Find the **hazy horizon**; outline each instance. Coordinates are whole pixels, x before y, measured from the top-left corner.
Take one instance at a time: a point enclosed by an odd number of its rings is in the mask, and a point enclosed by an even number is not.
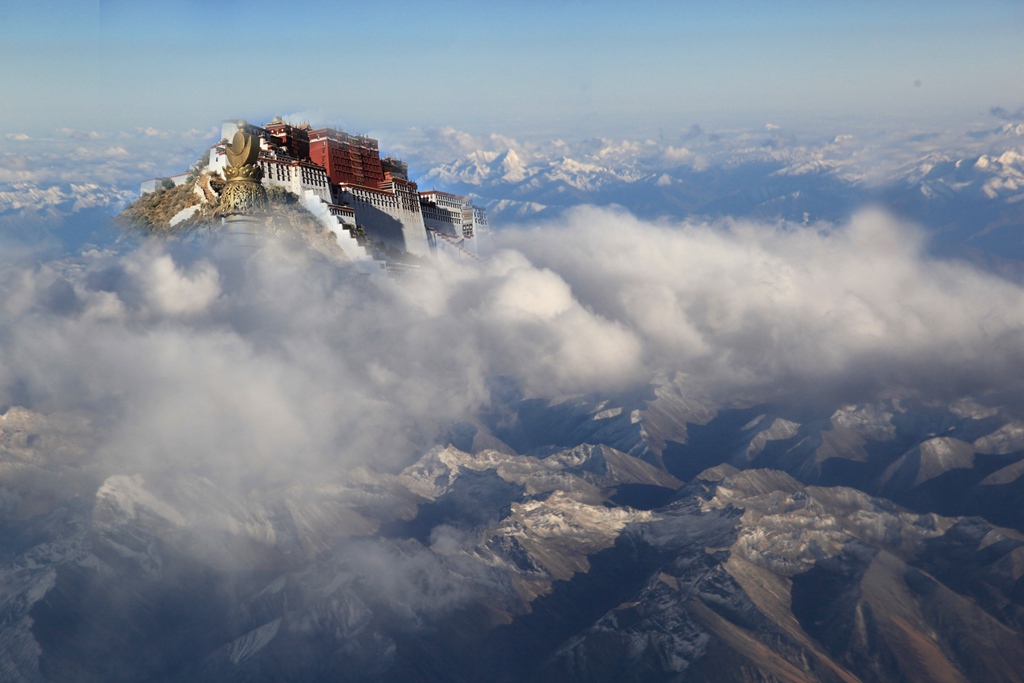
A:
[[[308,112],[319,120],[359,129],[449,125],[474,132],[600,134],[641,124],[651,131],[675,125],[757,125],[772,121],[789,125],[838,117],[896,119],[979,116],[996,105],[1014,110],[1024,104],[1024,85],[1018,74],[1023,55],[1024,7],[1012,1],[863,3],[853,6],[797,0],[754,6],[742,2],[640,3],[527,2],[511,5],[459,1],[424,4],[307,3],[285,6],[269,2],[200,3],[189,0],[146,5],[111,0],[50,3],[5,3],[0,12],[1,54],[13,65],[0,79],[7,96],[0,106],[3,133],[40,134],[64,127],[106,131],[151,127],[183,130],[231,116],[265,117],[284,112]]]

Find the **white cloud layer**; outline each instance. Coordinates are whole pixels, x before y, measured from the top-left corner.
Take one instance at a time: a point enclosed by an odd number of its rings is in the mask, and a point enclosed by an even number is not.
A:
[[[546,225],[508,235],[506,241],[536,265],[550,268],[568,283],[584,308],[629,330],[642,352],[636,362],[648,371],[674,369],[686,371],[709,392],[721,395],[749,391],[796,400],[801,391],[848,394],[850,398],[892,390],[967,392],[1013,389],[1022,377],[1018,370],[1024,320],[1024,289],[959,262],[937,260],[924,254],[924,234],[880,212],[862,211],[848,225],[815,229],[737,221],[683,226],[645,223],[626,214],[583,208],[570,214],[566,226]]]
[[[685,372],[694,391],[720,399],[752,397],[789,401],[850,400],[913,392],[932,397],[1017,391],[1024,376],[1024,288],[960,263],[940,261],[924,255],[922,234],[880,213],[862,212],[849,225],[813,228],[738,222],[698,225],[653,224],[616,211],[582,207],[556,222],[499,234],[502,250],[483,265],[426,275],[411,286],[365,279],[268,241],[254,255],[229,244],[148,245],[121,253],[93,251],[70,260],[33,265],[8,260],[0,272],[0,403],[88,415],[106,431],[102,449],[106,464],[119,471],[144,472],[177,466],[243,486],[282,484],[363,463],[396,466],[436,436],[439,424],[471,414],[489,401],[487,380],[498,375],[510,377],[531,396],[617,390],[645,383],[661,372]]]

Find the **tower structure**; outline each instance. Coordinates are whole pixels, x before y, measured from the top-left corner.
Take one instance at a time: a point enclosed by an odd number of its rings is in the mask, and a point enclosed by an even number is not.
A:
[[[268,136],[286,153],[298,160],[310,160],[309,124],[305,123],[295,126],[284,121],[280,117],[276,117],[265,126]]]
[[[237,222],[242,221],[254,214],[262,211],[266,205],[266,192],[261,183],[263,172],[258,163],[260,151],[259,139],[247,131],[246,121],[239,121],[237,125],[238,129],[225,149],[227,164],[224,168],[224,174],[227,182],[221,194],[221,209],[227,220]]]

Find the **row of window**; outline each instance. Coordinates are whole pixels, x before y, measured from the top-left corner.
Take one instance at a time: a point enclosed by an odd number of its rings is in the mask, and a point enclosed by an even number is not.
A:
[[[269,179],[281,182],[292,182],[292,166],[287,164],[269,162],[261,160],[260,165],[264,172]],[[302,184],[315,186],[326,187],[328,184],[326,175],[304,166],[299,166],[299,177]]]
[[[434,206],[426,205],[421,205],[421,210],[424,216],[428,216],[434,219],[452,223],[457,223],[461,222],[462,216]]]
[[[390,195],[373,193],[368,192],[354,188],[349,190],[357,200],[376,206],[387,206],[398,209],[398,199]]]

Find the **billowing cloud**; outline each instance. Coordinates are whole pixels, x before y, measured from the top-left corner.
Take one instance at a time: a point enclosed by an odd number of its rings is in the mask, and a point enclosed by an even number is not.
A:
[[[846,225],[813,228],[728,221],[712,225],[658,225],[642,222],[626,214],[584,208],[569,214],[566,225],[546,225],[508,235],[506,240],[535,264],[553,270],[568,283],[585,308],[624,327],[642,341],[644,368],[684,370],[715,395],[754,392],[798,401],[802,392],[827,392],[855,399],[883,391],[971,392],[1012,388],[1017,381],[1024,320],[1024,289],[955,261],[940,261],[924,254],[924,234],[880,212],[864,211]]]
[[[678,163],[687,161],[693,157],[693,153],[688,149],[684,147],[679,147],[667,146],[664,150],[663,155],[667,163]]]
[[[498,234],[501,249],[485,264],[425,274],[412,286],[358,276],[267,240],[256,252],[213,240],[182,245],[149,245],[120,253],[93,251],[73,259],[35,265],[7,262],[0,283],[0,401],[41,411],[85,414],[106,430],[102,448],[107,463],[118,470],[144,471],[181,465],[207,476],[243,483],[282,483],[362,464],[397,465],[435,438],[442,423],[470,416],[489,403],[488,380],[509,377],[528,395],[549,396],[633,388],[664,372],[685,372],[694,392],[720,399],[748,397],[798,402],[824,397],[851,401],[882,395],[952,396],[1014,390],[1023,378],[1024,288],[961,263],[937,260],[924,254],[922,234],[881,213],[863,212],[847,225],[810,227],[733,221],[707,225],[644,222],[622,211],[581,208],[555,222]]]

